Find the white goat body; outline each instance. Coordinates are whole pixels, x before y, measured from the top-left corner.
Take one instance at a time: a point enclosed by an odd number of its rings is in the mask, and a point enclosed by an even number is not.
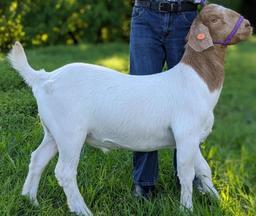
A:
[[[26,82],[31,86],[38,105],[38,109],[45,133],[45,137],[41,145],[32,155],[31,162],[38,169],[40,174],[37,181],[32,182],[33,170],[29,174],[23,188],[23,194],[28,195],[37,203],[36,194],[39,180],[43,169],[50,159],[59,151],[59,161],[55,169],[56,177],[66,193],[71,211],[88,215],[92,214],[85,205],[76,185],[67,186],[68,182],[75,182],[76,170],[81,149],[84,142],[104,150],[118,148],[123,148],[135,151],[151,151],[168,147],[175,147],[175,140],[181,142],[182,157],[186,158],[186,152],[198,151],[198,160],[203,160],[203,164],[198,164],[198,170],[205,162],[200,152],[199,145],[200,141],[206,138],[210,132],[213,124],[213,109],[217,102],[220,90],[210,92],[206,84],[196,72],[188,65],[181,63],[169,71],[147,76],[138,76],[126,75],[104,67],[94,65],[79,63],[68,64],[50,73],[43,71],[34,71],[27,62],[25,54],[21,44],[17,42],[9,55],[10,60],[14,68],[18,70]],[[187,208],[192,208],[192,204],[186,194],[180,199]],[[209,173],[207,177],[210,181],[204,189],[208,191],[213,190],[217,194],[211,182],[211,177]],[[182,162],[182,158],[178,156],[178,162]],[[73,194],[76,189],[78,193]],[[47,152],[51,156],[46,156]]]
[[[136,76],[123,74],[116,71],[100,66],[81,63],[75,63],[66,65],[48,74],[42,70],[38,72],[34,71],[28,66],[25,69],[25,61],[14,68],[30,71],[30,77],[25,79],[27,83],[31,86],[38,105],[38,109],[42,120],[45,125],[51,132],[54,137],[55,133],[69,134],[71,136],[83,136],[87,138],[85,142],[95,147],[110,149],[117,148],[124,148],[135,151],[151,151],[166,147],[175,146],[175,142],[172,133],[172,129],[175,136],[179,132],[179,128],[188,127],[199,132],[196,134],[201,134],[200,138],[206,138],[205,129],[209,130],[213,124],[212,113],[213,109],[218,99],[220,90],[211,94],[207,86],[193,69],[187,65],[181,63],[172,69],[163,73],[145,76]],[[21,47],[18,43],[14,46],[18,51],[20,56],[10,56],[10,59],[25,58]]]
[[[178,129],[176,125],[184,124],[183,127],[187,125],[205,136],[203,128],[209,128],[213,122],[207,120],[211,114],[218,97],[218,93],[213,94],[209,92],[208,88],[192,68],[183,64],[179,64],[173,69],[167,72],[143,77],[126,75],[117,72],[103,67],[79,63],[73,63],[65,66],[47,75],[33,86],[33,92],[37,100],[40,115],[44,123],[53,135],[60,130],[62,134],[67,134],[71,133],[70,136],[83,136],[87,138],[87,143],[96,147],[101,147],[109,149],[116,148],[125,148],[135,151],[152,151],[157,149],[174,145],[174,140],[171,132],[173,129],[175,135]],[[53,129],[55,124],[57,125],[56,132]]]

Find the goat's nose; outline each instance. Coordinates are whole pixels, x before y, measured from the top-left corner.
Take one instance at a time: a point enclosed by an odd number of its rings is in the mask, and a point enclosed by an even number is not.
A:
[[[244,28],[245,27],[247,28],[251,26],[250,22],[247,20],[245,20]]]

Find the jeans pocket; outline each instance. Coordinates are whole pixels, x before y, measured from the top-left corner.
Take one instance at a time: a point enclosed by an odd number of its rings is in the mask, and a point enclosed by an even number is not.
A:
[[[145,8],[140,6],[134,6],[133,9],[132,13],[132,17],[133,19],[139,17],[145,12]]]
[[[193,21],[196,17],[197,15],[197,11],[183,11],[185,12],[181,12],[181,18],[180,22],[181,22],[180,24],[182,25],[191,26],[191,25]]]

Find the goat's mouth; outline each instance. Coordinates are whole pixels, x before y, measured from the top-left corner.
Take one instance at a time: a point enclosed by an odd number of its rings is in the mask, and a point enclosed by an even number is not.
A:
[[[253,31],[253,27],[251,26],[250,26],[246,28],[242,34],[246,35],[244,36],[247,37],[248,37],[252,35]]]
[[[249,26],[244,29],[242,30],[244,31],[239,32],[237,36],[238,36],[240,40],[245,40],[252,35],[253,31],[253,28],[250,26]]]
[[[253,29],[254,30],[252,26],[250,26],[250,37],[253,33]]]
[[[253,30],[253,27],[250,25],[244,28],[246,29],[243,31],[248,32],[252,34]]]

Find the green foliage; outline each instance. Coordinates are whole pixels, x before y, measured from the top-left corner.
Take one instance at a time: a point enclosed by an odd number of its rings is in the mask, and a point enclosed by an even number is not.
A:
[[[193,198],[194,206],[194,215],[199,216],[256,216],[256,210],[256,165],[255,161],[256,149],[256,108],[255,93],[256,67],[255,63],[256,37],[251,41],[229,48],[227,57],[225,82],[220,100],[215,110],[215,123],[212,133],[202,147],[203,153],[212,169],[214,183],[220,193],[221,201],[217,202],[211,199],[209,195],[201,195],[195,189]],[[20,195],[27,171],[31,153],[39,144],[43,136],[35,100],[30,89],[25,85],[20,76],[9,67],[6,61],[0,60],[0,196],[0,215],[54,215],[59,216],[70,215],[63,190],[58,184],[54,174],[54,167],[56,163],[56,157],[48,166],[42,176],[38,196],[40,207],[36,208]],[[131,188],[132,154],[127,151],[113,151],[106,155],[96,149],[85,146],[82,152],[78,172],[78,183],[83,197],[94,214],[103,216],[114,215],[165,216],[169,215],[182,216],[179,210],[179,189],[176,184],[171,163],[171,155],[169,150],[163,150],[159,152],[160,166],[159,181],[157,187],[157,197],[148,201],[138,200],[132,197]],[[27,50],[28,59],[36,69],[45,68],[48,72],[67,63],[75,61],[102,64],[121,71],[128,72],[128,44],[100,44],[96,45],[80,44],[81,45],[68,47],[63,45]]]
[[[16,1],[12,1],[2,0],[0,4],[0,52],[3,50],[9,49],[14,40],[21,40],[25,37],[25,33],[23,28],[22,19],[23,13],[18,13],[18,5]]]
[[[232,9],[238,11],[240,11],[242,3],[242,0],[223,0],[225,1],[221,0],[209,0],[208,2],[219,4]]]
[[[131,11],[131,4],[130,0],[121,1],[101,0],[90,0],[86,1],[78,0],[59,0],[53,1],[47,0],[43,1],[39,0],[35,0],[13,1],[3,0],[3,3],[0,3],[1,8],[0,13],[0,24],[2,24],[0,28],[0,48],[3,50],[9,49],[14,40],[21,40],[28,45],[41,45],[58,44],[62,43],[71,44],[77,43],[82,41],[99,42],[104,42],[118,40],[128,40],[129,36],[130,15]]]

